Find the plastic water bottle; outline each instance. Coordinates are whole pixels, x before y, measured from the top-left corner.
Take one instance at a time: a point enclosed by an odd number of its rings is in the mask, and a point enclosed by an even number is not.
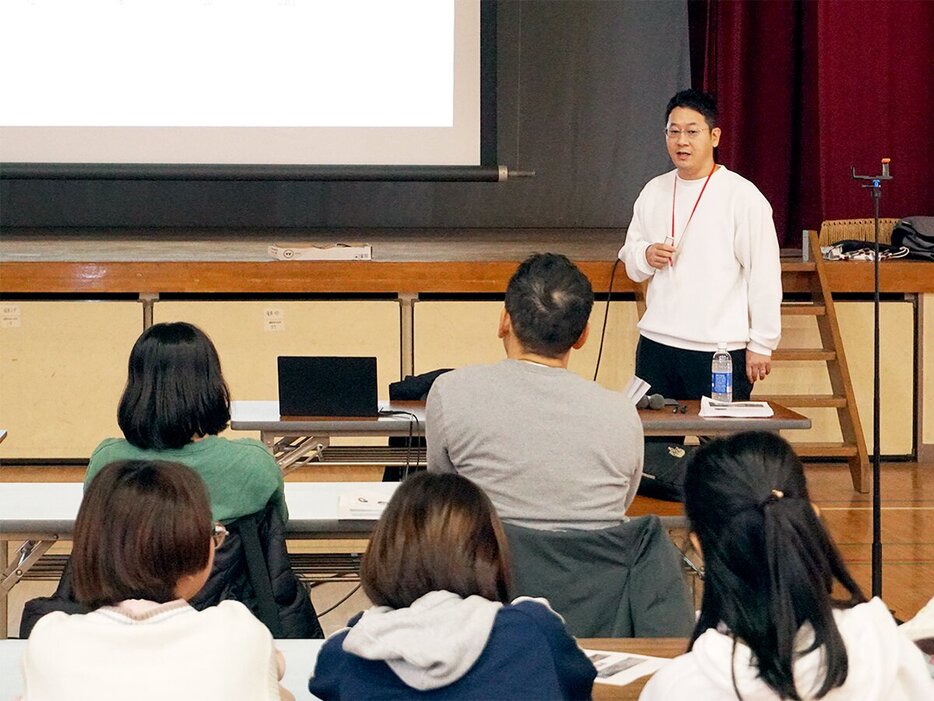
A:
[[[711,398],[715,401],[726,402],[732,402],[732,390],[733,386],[732,375],[732,359],[728,351],[725,343],[720,343],[717,350],[714,354],[712,360]]]

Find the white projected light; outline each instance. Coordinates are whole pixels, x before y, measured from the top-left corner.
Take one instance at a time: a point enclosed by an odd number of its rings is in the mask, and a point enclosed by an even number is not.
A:
[[[478,165],[480,161],[480,0],[2,0],[0,18],[5,30],[0,52],[0,161],[10,163],[371,164],[378,165]]]

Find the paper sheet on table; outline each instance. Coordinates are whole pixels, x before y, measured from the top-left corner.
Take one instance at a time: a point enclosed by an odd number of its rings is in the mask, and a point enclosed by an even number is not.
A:
[[[636,405],[641,398],[647,393],[651,385],[637,376],[633,376],[622,392]]]
[[[597,677],[595,681],[599,683],[621,686],[629,684],[641,677],[652,674],[669,662],[670,659],[620,652],[614,652],[584,649],[584,652],[597,669]]]
[[[346,519],[365,520],[369,519],[376,520],[380,517],[388,501],[388,497],[368,492],[363,491],[340,496],[338,506],[338,519]]]
[[[728,402],[721,402],[715,401],[705,395],[701,400],[701,407],[698,415],[703,418],[767,418],[773,416],[774,412],[769,404],[763,401]]]

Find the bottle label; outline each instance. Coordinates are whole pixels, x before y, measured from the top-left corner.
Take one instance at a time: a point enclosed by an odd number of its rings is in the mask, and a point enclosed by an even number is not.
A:
[[[712,375],[712,393],[717,394],[728,394],[732,393],[732,372],[714,372]]]

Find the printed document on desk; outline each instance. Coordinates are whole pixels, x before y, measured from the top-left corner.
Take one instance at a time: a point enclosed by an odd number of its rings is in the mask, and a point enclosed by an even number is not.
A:
[[[767,418],[773,416],[774,412],[768,402],[760,401],[720,402],[704,396],[701,400],[699,416],[703,418]]]
[[[378,520],[386,506],[389,499],[385,496],[361,490],[361,491],[339,496],[338,507],[338,520]]]
[[[597,672],[596,682],[610,685],[623,686],[631,683],[641,677],[652,674],[669,662],[670,659],[635,654],[623,652],[614,652],[585,649],[583,651],[596,668]]]
[[[632,401],[634,405],[638,404],[639,400],[646,394],[650,387],[649,383],[634,375],[623,390],[623,393]]]

